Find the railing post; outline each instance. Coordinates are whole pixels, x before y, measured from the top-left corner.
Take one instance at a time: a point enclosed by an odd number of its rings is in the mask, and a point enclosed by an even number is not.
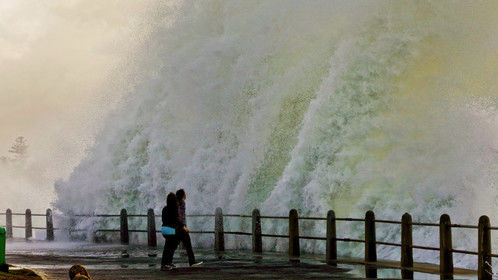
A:
[[[148,209],[147,216],[147,222],[148,242],[148,246],[154,248],[158,247],[157,246],[157,242],[156,227],[154,210],[152,209]]]
[[[451,227],[451,223],[450,216],[446,214],[442,214],[440,218],[440,279],[453,279],[453,263],[452,246]]]
[[[121,244],[129,244],[129,240],[128,221],[127,209],[122,209],[120,215],[120,230]]]
[[[295,262],[299,262],[300,252],[299,228],[299,226],[298,213],[296,209],[292,209],[289,213],[289,255],[290,261]]]
[[[13,236],[13,232],[12,215],[12,211],[11,209],[7,209],[6,212],[6,238],[12,238]]]
[[[412,244],[413,246],[412,239],[412,218],[410,214],[406,213],[402,216],[401,235],[401,263],[402,271],[401,269],[402,279],[413,279],[413,251]]]
[[[262,253],[262,238],[261,221],[261,217],[260,213],[258,209],[254,209],[252,213],[252,235],[253,253]]]
[[[0,227],[0,271],[3,272],[8,272],[9,268],[9,267],[6,263],[5,255],[6,243],[6,230],[2,227]],[[8,274],[7,277],[9,277]]]
[[[376,265],[371,263],[377,262],[376,245],[376,237],[375,220],[375,216],[374,212],[370,210],[366,212],[365,219],[365,246],[366,278],[377,278],[377,272]]]
[[[486,216],[482,216],[479,218],[478,231],[478,280],[491,280],[493,275],[492,274],[491,242],[490,219]]]
[[[329,210],[327,214],[327,224],[326,247],[326,260],[327,264],[335,266],[337,266],[337,251],[336,228],[336,222],[335,213],[333,210]]]
[[[224,252],[225,248],[224,243],[224,235],[223,216],[222,209],[218,207],[215,212],[215,251],[218,252]]]
[[[94,227],[91,231],[91,239],[93,243],[98,243],[100,242],[99,238],[97,234],[97,231]]]
[[[69,218],[68,235],[70,240],[72,240],[74,239],[72,235],[73,231],[74,232],[76,225],[76,221],[74,213],[70,212],[68,214]]]
[[[32,218],[31,211],[30,209],[26,209],[25,216],[25,239],[28,239],[32,237]]]
[[[52,211],[51,209],[47,209],[46,212],[46,239],[49,241],[53,241],[54,239],[54,231],[53,220]]]

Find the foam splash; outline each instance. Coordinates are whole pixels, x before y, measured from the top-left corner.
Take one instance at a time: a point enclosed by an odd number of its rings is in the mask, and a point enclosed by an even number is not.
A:
[[[400,219],[403,212],[410,212],[415,220],[436,221],[441,213],[449,213],[456,222],[476,224],[478,215],[489,214],[493,221],[497,197],[498,141],[497,83],[492,79],[498,60],[490,34],[498,21],[488,12],[495,3],[481,3],[469,9],[446,3],[376,3],[315,1],[309,4],[298,1],[238,1],[189,2],[178,2],[169,23],[155,26],[141,64],[145,79],[126,97],[123,107],[112,115],[87,157],[75,170],[69,180],[57,184],[57,208],[63,211],[90,212],[116,212],[125,207],[129,213],[144,213],[147,208],[161,209],[167,193],[181,187],[187,191],[189,213],[206,213],[218,206],[231,213],[247,212],[256,207],[267,213],[287,215],[289,208],[299,208],[301,215],[325,215],[328,209],[335,209],[338,216],[363,216],[366,210],[374,210],[378,217]],[[416,230],[414,240],[437,244],[439,236],[427,230]],[[377,234],[380,240],[399,240],[399,228],[386,228]],[[324,225],[303,223],[302,231],[316,235],[325,233]],[[362,237],[362,226],[345,227],[341,234]],[[379,255],[384,258],[398,258],[398,250],[381,247]],[[304,250],[321,252],[324,244],[306,241]],[[286,224],[265,225],[265,230],[286,231]],[[209,228],[211,221],[192,221],[192,227]],[[416,258],[437,259],[431,252],[416,252]],[[363,249],[359,246],[345,245],[348,252],[359,255]],[[246,241],[236,239],[229,242],[230,246],[249,246]],[[456,246],[464,238],[470,238],[471,234],[455,233]],[[456,263],[469,267],[474,265],[471,259],[461,258]],[[284,249],[286,244],[267,242],[267,248]],[[245,227],[249,225],[231,221],[227,228]],[[207,238],[199,241],[205,245],[211,241]]]

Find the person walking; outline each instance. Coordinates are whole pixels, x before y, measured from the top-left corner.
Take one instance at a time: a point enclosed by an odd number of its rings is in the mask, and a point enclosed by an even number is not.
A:
[[[176,191],[176,196],[179,203],[179,218],[182,223],[186,226],[187,226],[186,219],[186,204],[185,206],[186,195],[184,189],[180,189]],[[182,249],[186,249],[184,244],[183,243],[179,243],[179,248]],[[188,256],[188,254],[189,253],[185,252],[180,255],[183,257]]]
[[[185,202],[186,198],[186,194],[183,188],[176,191],[176,196],[179,203],[179,218],[182,223],[186,226],[187,226],[186,219],[186,206]]]
[[[175,194],[171,192],[167,197],[167,203],[162,212],[162,217],[163,225],[161,231],[165,239],[165,246],[163,252],[161,263],[161,270],[172,270],[175,266],[172,262],[174,253],[180,241],[182,242],[187,250],[189,263],[190,266],[195,266],[201,264],[201,263],[196,262],[191,243],[190,237],[188,233],[188,228],[180,221],[178,207],[179,203]]]

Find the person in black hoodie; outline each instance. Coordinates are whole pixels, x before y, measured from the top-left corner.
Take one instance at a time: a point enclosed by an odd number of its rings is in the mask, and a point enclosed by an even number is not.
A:
[[[169,193],[167,197],[167,204],[162,211],[162,223],[163,221],[162,233],[166,240],[161,263],[161,270],[171,270],[174,266],[172,262],[174,253],[179,243],[182,242],[187,250],[189,262],[190,266],[195,266],[201,264],[196,262],[192,247],[188,228],[180,221],[178,211],[178,201],[174,193]]]

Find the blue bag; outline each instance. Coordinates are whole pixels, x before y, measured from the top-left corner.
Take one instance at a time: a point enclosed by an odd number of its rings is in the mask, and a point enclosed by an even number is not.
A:
[[[162,226],[161,231],[162,235],[174,235],[176,234],[176,230],[174,228],[165,226]]]

